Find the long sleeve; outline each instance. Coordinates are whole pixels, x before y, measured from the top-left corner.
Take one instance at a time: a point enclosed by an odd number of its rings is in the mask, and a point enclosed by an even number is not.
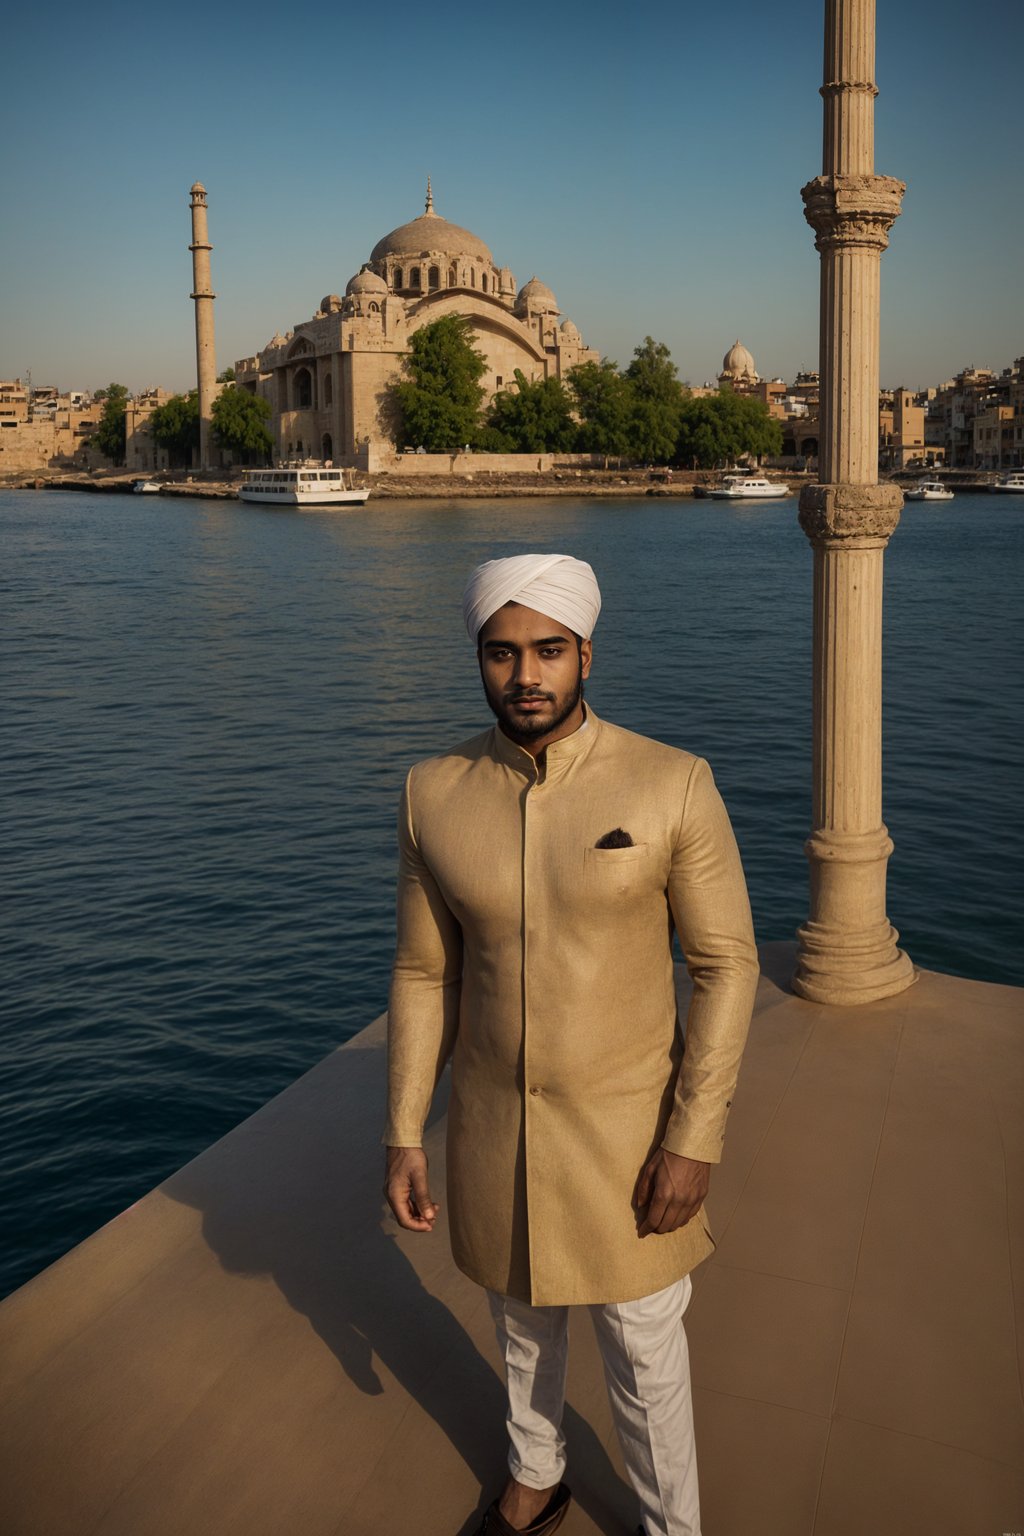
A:
[[[397,908],[397,946],[390,991],[388,1022],[388,1113],[383,1139],[386,1146],[421,1146],[422,1132],[439,1077],[453,1049],[458,1025],[462,968],[462,934],[418,848],[414,827],[412,797],[413,772],[409,774],[401,801],[398,832],[400,853]]]
[[[685,1051],[677,1080],[673,1109],[661,1144],[667,1151],[714,1164],[721,1160],[727,1114],[732,1100],[750,1022],[759,969],[744,874],[729,818],[707,763],[698,758],[691,773],[670,877],[669,900],[693,987],[686,1027]]]

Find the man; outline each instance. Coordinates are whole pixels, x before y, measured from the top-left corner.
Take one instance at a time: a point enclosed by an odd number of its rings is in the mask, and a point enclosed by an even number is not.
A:
[[[563,555],[522,555],[479,566],[467,585],[463,611],[497,727],[411,770],[401,806],[398,935],[389,1018],[388,1202],[402,1227],[426,1234],[437,1218],[420,1137],[439,1075],[452,1059],[446,1181],[456,1264],[487,1289],[508,1374],[510,1478],[480,1528],[490,1536],[553,1533],[569,1508],[561,1421],[565,1383],[567,1307],[588,1305],[599,1337],[612,1409],[647,1536],[695,1536],[700,1528],[687,1351],[681,1319],[690,1294],[689,1272],[714,1248],[702,1211],[712,1162],[718,1162],[756,988],[757,964],[745,884],[728,817],[704,761],[601,721],[582,701],[601,598],[591,566]],[[683,1046],[677,1019],[671,948],[675,928],[694,984]]]

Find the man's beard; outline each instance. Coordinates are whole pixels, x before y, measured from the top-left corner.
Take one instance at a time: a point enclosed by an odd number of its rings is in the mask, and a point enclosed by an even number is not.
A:
[[[511,739],[521,745],[527,745],[536,738],[556,731],[571,715],[583,697],[582,661],[580,663],[575,686],[560,698],[552,693],[537,689],[527,689],[503,695],[497,701],[485,686],[485,697],[503,732]],[[524,699],[543,699],[555,705],[554,715],[516,715],[512,707],[515,702]]]

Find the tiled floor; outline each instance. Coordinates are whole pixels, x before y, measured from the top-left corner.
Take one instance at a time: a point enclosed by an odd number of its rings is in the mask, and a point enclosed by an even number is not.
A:
[[[0,1306],[0,1429],[8,1536],[464,1536],[503,1476],[503,1397],[484,1295],[452,1267],[444,1231],[422,1239],[381,1221],[379,1127],[384,1058],[379,1023],[325,1061],[217,1145]],[[996,1536],[1024,1528],[1024,1413],[1021,1392],[1024,1286],[1024,1037],[1021,991],[926,974],[903,996],[855,1010],[827,1009],[791,997],[785,986],[792,952],[778,945],[766,950],[759,1001],[725,1151],[709,1204],[719,1248],[697,1273],[688,1317],[706,1536]],[[575,1501],[565,1536],[624,1536],[635,1529],[588,1318],[575,1314],[566,1428]],[[441,1184],[443,1112],[440,1107],[428,1142]]]

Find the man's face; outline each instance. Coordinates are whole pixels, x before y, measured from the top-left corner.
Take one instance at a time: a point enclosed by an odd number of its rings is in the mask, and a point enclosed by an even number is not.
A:
[[[480,665],[487,700],[505,734],[535,754],[548,744],[575,731],[583,722],[582,683],[589,675],[591,663],[591,641],[578,642],[572,631],[558,621],[523,605],[508,603],[489,618],[478,636]]]

